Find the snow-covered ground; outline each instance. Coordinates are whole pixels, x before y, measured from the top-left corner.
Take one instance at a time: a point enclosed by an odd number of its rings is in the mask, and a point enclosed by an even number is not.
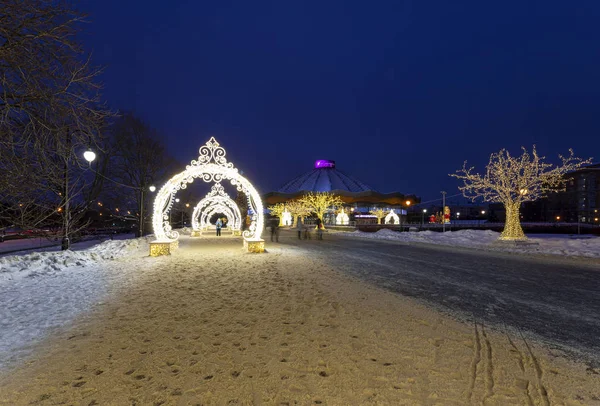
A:
[[[269,254],[257,255],[242,252],[240,238],[205,236],[198,238],[182,236],[179,249],[171,257],[149,258],[146,249],[137,253],[134,246],[111,245],[89,250],[100,257],[96,266],[91,258],[81,266],[74,265],[0,283],[7,292],[15,291],[9,304],[14,307],[12,324],[0,327],[0,331],[16,332],[28,341],[34,334],[47,335],[47,331],[32,330],[38,324],[53,321],[67,323],[79,312],[92,308],[39,344],[28,362],[15,362],[9,373],[0,370],[0,403],[4,405],[39,404],[142,404],[212,404],[382,404],[397,405],[433,404],[456,405],[471,403],[497,405],[530,404],[592,405],[600,390],[595,368],[560,357],[554,349],[551,358],[546,349],[530,338],[503,328],[497,330],[480,322],[462,324],[416,302],[347,273],[350,268],[398,264],[398,258],[355,260],[363,254],[348,247],[332,255],[338,244],[328,245],[314,240],[297,242],[291,232],[278,244],[269,244]],[[23,354],[23,346],[4,333],[2,340]],[[405,271],[415,276],[422,271],[413,261]],[[390,248],[389,244],[367,244],[377,246]],[[6,304],[0,295],[0,309]]]
[[[106,265],[116,259],[132,254],[147,255],[148,246],[145,239],[108,240],[83,250],[85,244],[89,245],[93,242],[81,243],[78,251],[36,252],[25,254],[0,257],[0,370],[12,360],[28,353],[30,347],[41,339],[53,328],[67,324],[88,310],[92,305],[101,301],[110,280],[120,276],[119,272],[109,272]]]
[[[443,233],[430,231],[414,232],[398,232],[386,229],[375,232],[339,232],[335,235],[340,235],[359,238],[390,240],[406,242],[424,243],[475,248],[515,252],[522,252],[568,256],[575,256],[600,258],[600,237],[588,236],[548,234],[534,234],[529,236],[529,242],[533,244],[521,245],[505,244],[498,241],[500,233],[488,230],[463,230]]]
[[[13,255],[17,251],[21,254],[28,250],[37,252],[44,251],[44,252],[57,251],[61,250],[61,243],[60,239],[52,240],[42,237],[36,238],[29,238],[9,240],[0,243],[0,256],[5,255]],[[83,241],[71,244],[71,250],[75,251],[79,250],[83,250],[100,243],[109,239],[109,235],[105,235],[101,236],[88,236]],[[135,234],[131,233],[132,234],[117,234],[112,238],[120,240],[133,238]]]

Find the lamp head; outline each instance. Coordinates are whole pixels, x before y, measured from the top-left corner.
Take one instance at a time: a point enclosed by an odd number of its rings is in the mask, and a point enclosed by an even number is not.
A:
[[[84,152],[83,156],[85,160],[91,164],[96,158],[96,153],[90,150],[88,150]]]

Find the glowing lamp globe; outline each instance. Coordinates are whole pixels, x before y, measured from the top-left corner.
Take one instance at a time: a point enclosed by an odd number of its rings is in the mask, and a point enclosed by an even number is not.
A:
[[[150,192],[154,192],[156,191],[156,187],[153,185],[149,187]]]
[[[96,155],[93,151],[89,150],[86,150],[83,155],[85,160],[90,163],[94,161],[96,159]]]

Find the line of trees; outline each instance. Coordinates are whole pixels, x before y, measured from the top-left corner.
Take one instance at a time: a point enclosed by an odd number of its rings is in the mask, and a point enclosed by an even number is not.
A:
[[[90,207],[101,198],[140,208],[143,188],[165,175],[154,168],[169,168],[170,158],[156,133],[131,113],[120,115],[110,110],[102,100],[99,76],[103,70],[92,65],[90,55],[84,49],[78,38],[85,16],[74,9],[67,2],[43,0],[4,1],[0,13],[0,230],[10,227],[25,229],[60,229],[64,249],[69,247],[70,237],[88,224]],[[98,158],[91,166],[81,158],[87,148],[95,151]]]
[[[337,208],[342,206],[343,202],[339,196],[329,192],[316,192],[318,193],[309,192],[299,199],[273,205],[268,207],[270,214],[280,219],[281,222],[284,211],[288,211],[291,215],[293,219],[293,223],[296,224],[299,218],[303,218],[313,214],[319,218],[323,224],[324,215],[328,212],[333,211]]]

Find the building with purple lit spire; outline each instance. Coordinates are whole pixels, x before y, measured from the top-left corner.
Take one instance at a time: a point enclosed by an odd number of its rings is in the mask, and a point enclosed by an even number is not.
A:
[[[400,192],[382,193],[373,189],[369,185],[354,177],[345,173],[337,168],[335,161],[322,159],[315,162],[312,170],[290,180],[277,190],[264,195],[264,200],[270,205],[300,198],[307,192],[331,192],[339,196],[351,210],[356,220],[365,219],[361,221],[374,221],[369,212],[380,207],[387,210],[394,209],[396,213],[406,215],[406,210],[412,205],[420,202],[420,198],[412,194],[405,194]]]

